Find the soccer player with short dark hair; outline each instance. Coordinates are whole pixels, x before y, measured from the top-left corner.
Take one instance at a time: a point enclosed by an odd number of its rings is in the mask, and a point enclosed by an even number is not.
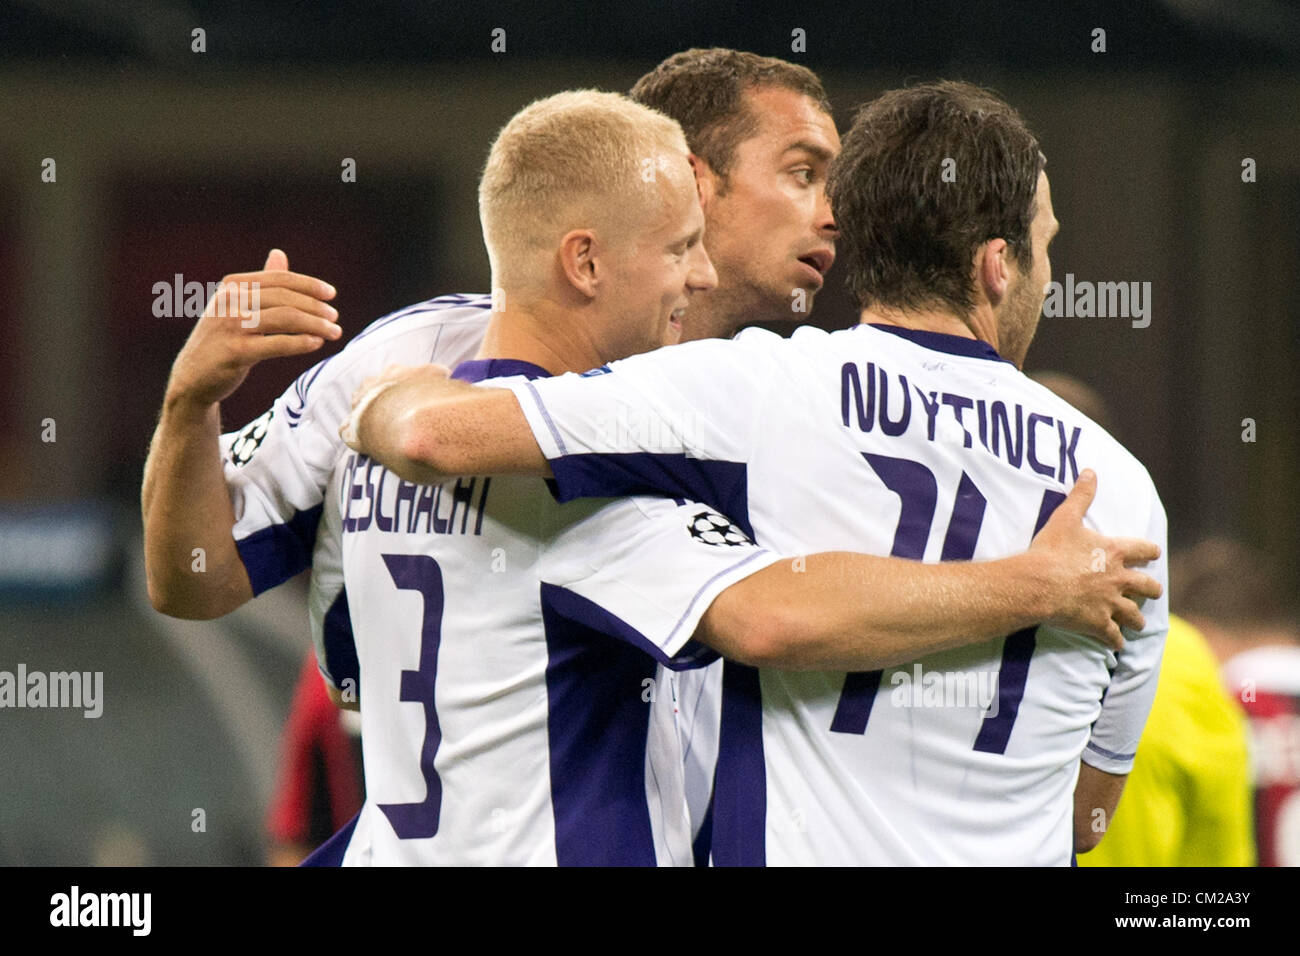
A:
[[[1039,145],[1016,112],[990,92],[948,81],[888,92],[859,111],[828,184],[862,324],[833,334],[805,327],[788,340],[751,328],[730,341],[695,342],[613,363],[598,376],[562,376],[519,388],[473,390],[430,378],[374,384],[381,392],[352,423],[356,446],[405,476],[426,481],[482,471],[552,475],[562,498],[650,493],[694,497],[726,514],[759,545],[789,554],[848,546],[929,563],[1005,556],[1021,549],[1092,467],[1103,476],[1089,521],[1106,533],[1166,541],[1165,512],[1146,469],[1105,431],[1019,371],[1036,328],[1050,269],[1047,247],[1057,228]],[[1119,654],[1089,645],[1067,629],[1043,625],[897,667],[847,673],[829,665],[803,672],[726,663],[712,849],[714,863],[1066,864],[1096,842],[1095,819],[1113,814],[1151,703],[1168,621],[1167,600],[1155,599]],[[741,581],[717,598],[699,626],[704,641],[754,598]],[[612,412],[649,423],[656,441],[602,434],[598,421]],[[671,424],[688,411],[707,426],[687,435]],[[1152,568],[1158,581],[1167,577],[1163,557]]]
[[[312,612],[322,669],[343,690],[358,677],[347,596],[339,574],[339,497],[326,491],[340,449],[335,431],[354,387],[392,362],[418,356],[450,366],[475,355],[487,318],[488,297],[452,296],[399,311],[367,328],[344,352],[304,374],[268,414],[242,433],[223,439],[225,483],[213,479],[205,444],[215,436],[215,400],[236,387],[264,343],[245,328],[238,310],[224,323],[218,309],[204,316],[178,360],[146,474],[145,509],[151,591],[160,607],[182,615],[213,616],[313,564]],[[769,290],[769,302],[816,290],[829,263],[832,232],[821,187],[836,141],[822,98],[761,79],[742,88],[741,101],[756,109],[773,97],[782,108],[764,112],[753,135],[738,140],[723,186],[703,201],[706,221],[750,224],[772,214],[786,225],[750,237],[788,279]],[[953,633],[972,633],[993,617],[1022,616],[1037,607],[1113,639],[1119,634],[1112,615],[1123,621],[1141,619],[1119,595],[1118,578],[1071,581],[1086,588],[1074,596],[1061,582],[1008,601],[979,567],[962,590],[954,590],[952,578],[916,570],[902,599],[921,603],[933,614],[940,600],[952,602]],[[329,286],[289,272],[279,252],[269,258],[266,270],[242,278],[259,280],[271,290],[264,329],[290,333],[280,348],[312,347],[313,337],[332,336]],[[177,576],[172,552],[213,535],[212,578],[196,585],[186,563]],[[759,630],[735,613],[729,628],[719,628],[713,639],[787,637],[789,629]],[[880,633],[908,641],[916,633],[915,621],[891,618]],[[741,318],[734,305],[708,313],[720,329],[733,330]],[[694,163],[701,193],[709,193],[713,171]],[[234,527],[237,546],[225,550],[219,536],[223,525]],[[814,561],[813,572],[786,582],[798,586],[816,579],[823,566]],[[743,258],[742,249],[727,247],[718,262]],[[843,632],[836,654],[862,634]],[[783,658],[790,648],[782,643],[765,652]],[[1057,536],[1055,564],[1069,552]],[[879,589],[888,579],[883,572],[872,583]],[[755,301],[752,288],[738,301]],[[750,610],[767,604],[749,600]]]
[[[633,85],[631,97],[674,118],[682,125],[690,145],[706,223],[706,244],[719,276],[719,286],[694,303],[682,341],[731,336],[743,322],[805,320],[835,258],[836,229],[825,194],[826,175],[839,146],[830,104],[819,78],[804,66],[747,52],[714,48],[689,50],[671,56]]]

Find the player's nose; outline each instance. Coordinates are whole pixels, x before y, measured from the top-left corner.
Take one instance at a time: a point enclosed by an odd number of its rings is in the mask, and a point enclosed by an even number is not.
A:
[[[833,243],[838,237],[839,231],[835,221],[829,198],[823,189],[815,216],[814,227],[819,236]]]
[[[718,287],[718,278],[715,269],[702,242],[693,249],[694,257],[687,276],[687,287],[693,292],[706,292]]]

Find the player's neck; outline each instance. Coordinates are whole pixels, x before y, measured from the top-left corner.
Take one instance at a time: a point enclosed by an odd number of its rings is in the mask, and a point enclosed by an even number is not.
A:
[[[878,324],[949,335],[983,341],[997,349],[998,341],[996,320],[990,315],[986,316],[978,307],[968,320],[952,313],[941,310],[900,310],[877,306],[861,309],[859,324]]]
[[[683,319],[682,341],[729,337],[741,323],[736,317],[740,308],[734,297],[719,287],[707,292],[695,293]]]
[[[604,361],[589,341],[574,330],[574,323],[556,320],[543,314],[546,310],[509,308],[498,312],[493,312],[477,355],[481,359],[512,359],[532,363],[555,375],[571,371],[582,372],[600,366]]]
[[[715,290],[695,294],[685,315],[682,342],[713,338],[729,338],[743,325],[753,322],[785,321],[806,317],[791,313],[783,304],[775,308],[758,295],[747,295],[733,287],[725,290],[720,286]]]

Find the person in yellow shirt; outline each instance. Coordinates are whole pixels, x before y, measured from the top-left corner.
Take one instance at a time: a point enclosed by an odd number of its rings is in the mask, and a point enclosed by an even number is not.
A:
[[[1217,659],[1200,633],[1185,621],[1172,614],[1157,691],[1125,790],[1099,846],[1078,858],[1079,866],[1253,866],[1255,862],[1251,786],[1246,718],[1241,706],[1222,688]]]
[[[1216,536],[1207,538],[1171,557],[1170,598],[1202,635],[1219,660],[1226,693],[1242,705],[1251,731],[1256,852],[1259,866],[1300,866],[1300,723],[1300,615],[1294,589],[1287,585],[1287,565],[1245,541]]]

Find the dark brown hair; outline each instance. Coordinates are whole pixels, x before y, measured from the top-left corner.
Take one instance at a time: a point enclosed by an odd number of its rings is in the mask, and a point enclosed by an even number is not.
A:
[[[1172,555],[1169,562],[1170,585],[1169,594],[1171,611],[1189,618],[1205,619],[1227,626],[1271,626],[1294,621],[1295,608],[1287,593],[1277,564],[1261,551],[1229,538],[1210,538]]]
[[[767,87],[784,88],[810,97],[829,115],[832,109],[820,80],[810,69],[778,59],[724,48],[695,48],[670,56],[632,87],[630,97],[677,120],[683,129],[692,152],[704,160],[724,181],[739,144],[757,132],[760,118],[747,107],[743,94],[752,89]]]
[[[839,233],[839,258],[847,268],[847,285],[861,307],[877,305],[906,310],[946,307],[965,317],[973,307],[972,256],[979,244],[996,237],[1006,240],[1023,272],[1032,266],[1030,227],[1035,214],[1037,181],[1045,162],[1037,141],[1016,111],[993,93],[963,82],[943,81],[889,91],[861,108],[842,142],[842,151],[832,166],[827,187]],[[945,171],[951,171],[955,181],[945,181]]]

